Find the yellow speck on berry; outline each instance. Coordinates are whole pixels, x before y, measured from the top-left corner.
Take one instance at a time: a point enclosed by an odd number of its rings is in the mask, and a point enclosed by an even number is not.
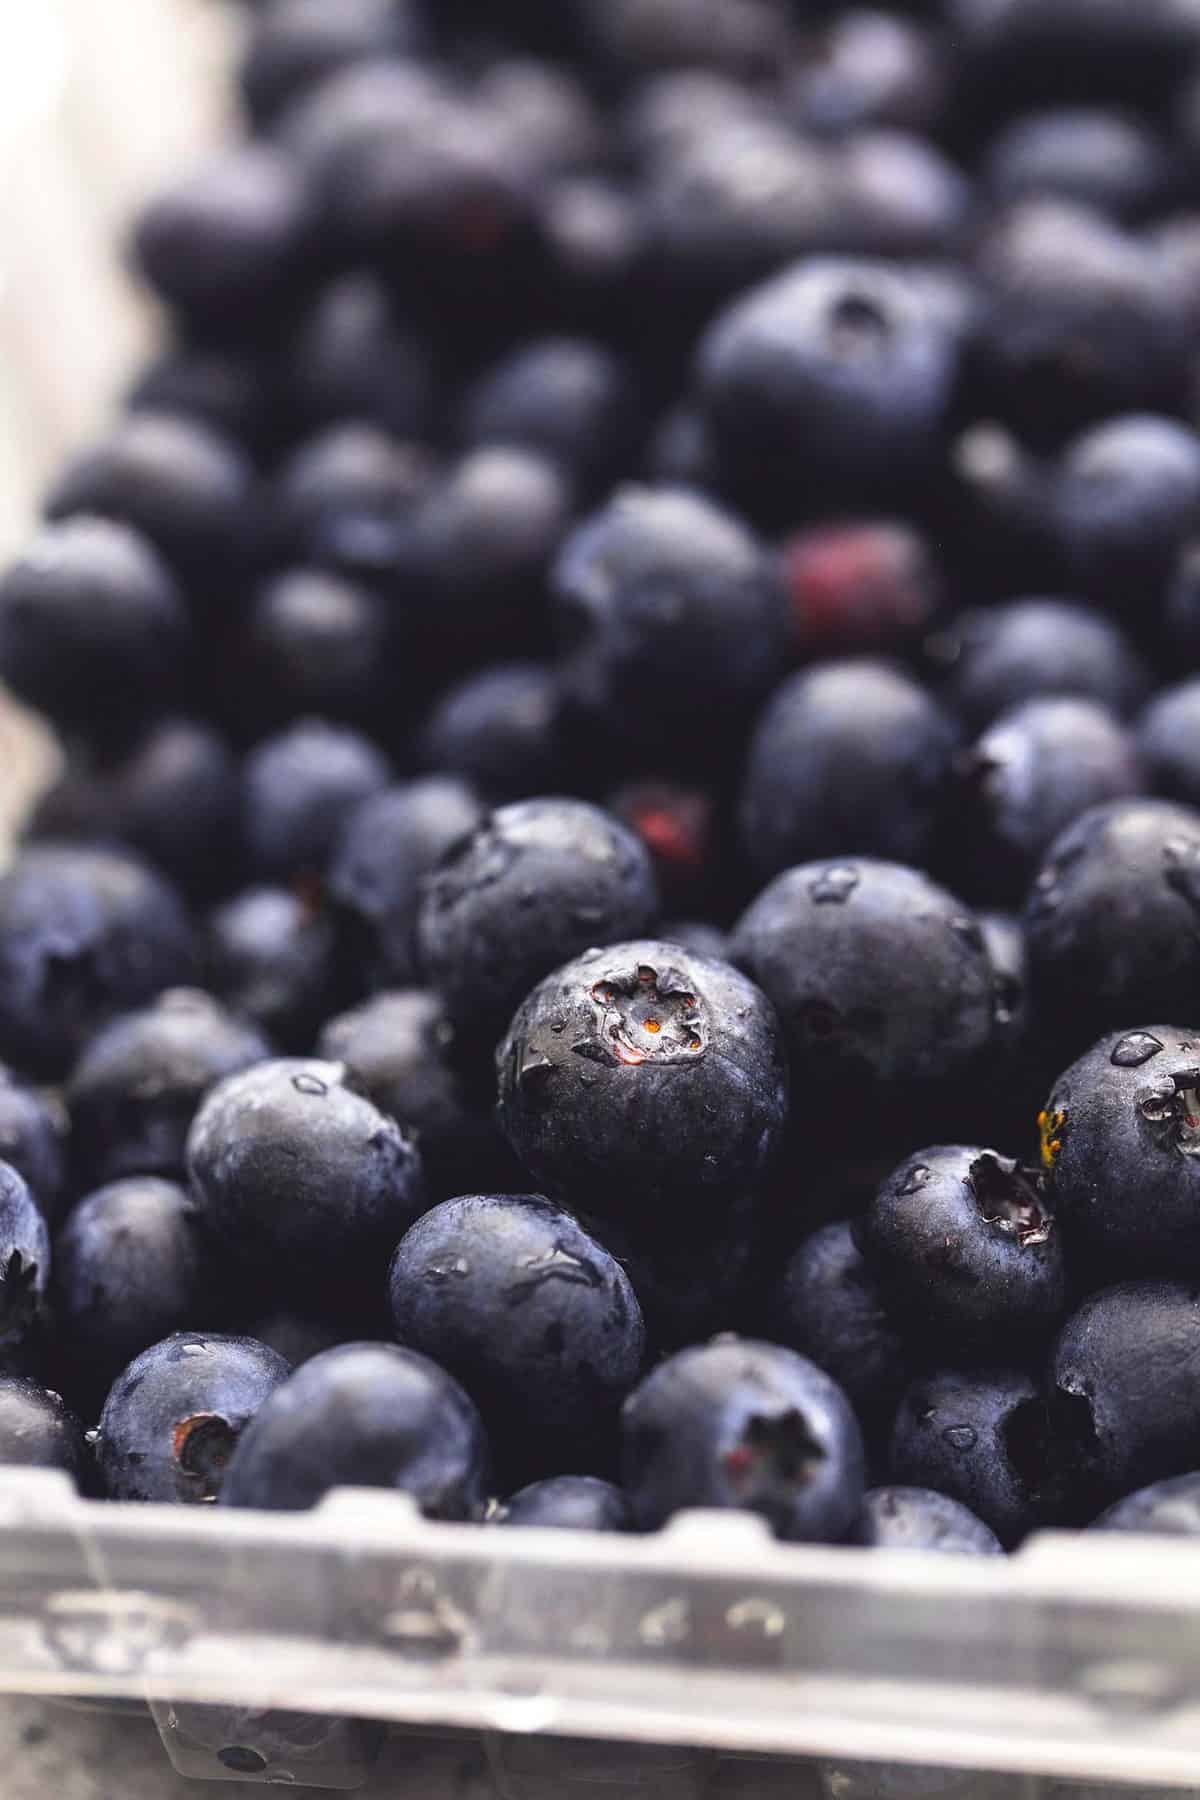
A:
[[[1044,1171],[1051,1172],[1062,1147],[1062,1134],[1066,1119],[1066,1112],[1060,1109],[1040,1111],[1038,1117],[1038,1124],[1041,1147],[1041,1160]]]

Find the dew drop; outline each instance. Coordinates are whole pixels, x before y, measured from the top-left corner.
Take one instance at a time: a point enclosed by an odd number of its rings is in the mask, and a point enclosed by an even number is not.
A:
[[[942,1438],[956,1450],[962,1452],[968,1451],[974,1447],[977,1441],[977,1434],[972,1427],[965,1425],[948,1427],[942,1433]]]
[[[859,884],[861,879],[857,869],[848,864],[836,864],[823,869],[809,885],[810,898],[817,904],[841,904],[848,900]]]
[[[328,1092],[328,1085],[320,1078],[312,1074],[303,1073],[292,1076],[292,1087],[298,1092],[305,1095],[316,1097],[325,1097]]]
[[[1112,1050],[1110,1060],[1113,1065],[1124,1068],[1137,1068],[1163,1049],[1162,1043],[1151,1034],[1143,1032],[1134,1032],[1122,1037]]]
[[[424,1271],[426,1279],[439,1284],[445,1283],[454,1279],[460,1279],[468,1277],[470,1273],[470,1266],[464,1257],[458,1256],[451,1259],[428,1264]]]
[[[932,1170],[926,1165],[916,1164],[912,1169],[899,1191],[901,1195],[908,1195],[918,1191],[928,1184],[932,1177]]]

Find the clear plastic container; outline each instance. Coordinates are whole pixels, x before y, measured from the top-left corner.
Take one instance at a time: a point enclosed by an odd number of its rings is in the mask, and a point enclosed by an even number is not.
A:
[[[170,1760],[182,1775],[438,1800],[917,1800],[929,1794],[984,1800],[1076,1800],[1175,1789],[1200,1796],[1200,1548],[1166,1540],[1041,1538],[1007,1561],[778,1546],[750,1518],[691,1514],[650,1539],[430,1525],[400,1496],[342,1491],[309,1516],[107,1505],[82,1499],[56,1474],[6,1470],[0,1477],[0,1691],[131,1710],[155,1722]],[[9,9],[0,74],[0,553],[27,528],[39,486],[61,453],[98,424],[154,329],[120,274],[112,249],[133,199],[220,130],[234,10],[207,0],[42,0]],[[53,753],[27,720],[5,705],[0,715],[7,806],[44,780]]]

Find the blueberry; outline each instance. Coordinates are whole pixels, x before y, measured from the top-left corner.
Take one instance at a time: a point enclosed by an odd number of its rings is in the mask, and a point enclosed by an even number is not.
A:
[[[731,1508],[759,1513],[781,1539],[836,1542],[848,1533],[862,1504],[864,1455],[860,1431],[842,1390],[816,1366],[785,1348],[729,1336],[676,1354],[653,1371],[628,1399],[622,1412],[623,1478],[638,1529],[656,1529],[683,1507]]]
[[[533,661],[498,664],[465,677],[444,693],[427,718],[420,735],[420,756],[425,767],[467,779],[480,793],[495,801],[518,799],[545,792],[553,786],[564,759],[560,686],[556,670]]]
[[[268,0],[257,10],[240,73],[241,87],[251,119],[261,126],[329,75],[354,63],[414,53],[423,47],[424,33],[418,7],[409,0],[342,0],[333,11],[321,0]]]
[[[224,890],[237,873],[241,858],[241,773],[229,744],[212,726],[189,718],[168,716],[151,727],[103,777],[113,835],[147,858],[189,894],[205,895]]]
[[[422,437],[432,408],[434,373],[428,345],[400,320],[385,286],[367,274],[340,276],[316,300],[282,350],[282,382],[287,404],[299,430],[308,431],[350,421],[376,426],[402,440]]]
[[[126,410],[192,419],[251,454],[258,454],[271,444],[274,427],[269,370],[264,358],[250,350],[201,343],[168,346],[157,359],[146,365],[125,393]]]
[[[35,1074],[62,1074],[95,1031],[116,1013],[136,1008],[167,987],[186,983],[194,974],[195,952],[192,931],[175,892],[140,862],[112,851],[39,843],[18,853],[0,878],[0,1052]]]
[[[1121,111],[1094,107],[1060,107],[1016,118],[988,143],[983,170],[984,185],[993,201],[1006,202],[1029,195],[1058,195],[1122,217],[1135,217],[1145,213],[1164,197],[1172,172],[1165,147],[1145,125]]]
[[[711,1212],[685,1193],[671,1198],[661,1209],[661,1218],[632,1214],[628,1218],[587,1220],[588,1227],[628,1273],[643,1314],[651,1356],[699,1343],[719,1332],[737,1328],[756,1296],[762,1249],[763,1200],[760,1193],[748,1189]]]
[[[489,1037],[489,1051],[524,995],[551,970],[594,943],[627,938],[650,926],[659,901],[650,860],[639,840],[604,812],[581,801],[549,798],[518,802],[489,814],[473,834],[448,851],[426,881],[417,917],[418,961],[428,981],[440,993],[454,1021],[470,1026],[477,1042]]]
[[[940,604],[939,572],[930,542],[913,526],[898,520],[854,519],[805,528],[791,536],[781,546],[780,557],[796,647],[805,656],[899,651],[915,642],[932,621]]]
[[[1089,1267],[1107,1271],[1110,1278],[1128,1273],[1169,1275],[1194,1264],[1200,1254],[1200,1221],[1196,1215],[1194,1152],[1200,1142],[1200,1036],[1177,1028],[1154,1025],[1110,1033],[1059,1076],[1039,1117],[1043,1160],[1049,1193],[1069,1249]]]
[[[814,857],[853,853],[917,863],[928,857],[939,822],[958,733],[955,725],[936,700],[908,676],[882,662],[830,662],[792,676],[774,693],[759,719],[750,742],[740,804],[740,837],[751,864],[765,877]]]
[[[178,1331],[141,1352],[115,1380],[101,1412],[95,1454],[106,1494],[116,1500],[201,1504],[216,1501],[239,1436],[273,1390],[286,1380],[290,1370],[283,1358],[250,1338]]]
[[[727,742],[726,733],[767,688],[779,670],[783,656],[784,604],[780,587],[761,545],[739,520],[698,495],[679,489],[624,488],[601,510],[572,532],[555,571],[556,623],[568,646],[563,675],[566,694],[590,727],[619,744],[627,740],[686,764],[711,756]],[[720,718],[720,726],[706,746],[696,721]]]
[[[1126,1496],[1105,1510],[1092,1524],[1092,1529],[1143,1534],[1190,1537],[1200,1534],[1200,1475],[1190,1473],[1157,1482]]]
[[[625,1271],[572,1217],[539,1196],[471,1196],[446,1201],[421,1218],[399,1243],[389,1274],[389,1297],[398,1341],[432,1358],[458,1378],[480,1408],[497,1454],[523,1473],[552,1473],[565,1467],[607,1469],[614,1453],[617,1411],[641,1373],[646,1341],[641,1311]]]
[[[125,525],[96,518],[75,518],[43,528],[25,554],[0,577],[0,673],[19,698],[48,714],[54,723],[101,737],[120,736],[163,704],[181,681],[189,634],[187,612],[171,573],[146,540]]]
[[[527,446],[571,470],[585,490],[600,489],[630,464],[639,434],[637,391],[632,372],[618,355],[599,343],[562,337],[536,340],[508,353],[467,392],[461,411],[461,438],[466,445],[507,444]]]
[[[48,1226],[23,1176],[8,1163],[0,1162],[0,1344],[5,1350],[19,1346],[42,1320],[50,1278],[51,1256]]]
[[[187,1192],[174,1182],[140,1174],[116,1181],[87,1194],[74,1208],[54,1241],[54,1293],[55,1317],[70,1364],[70,1385],[91,1400],[98,1385],[100,1401],[116,1376],[133,1357],[172,1332],[183,1329],[204,1305],[204,1271]]]
[[[792,499],[811,485],[860,494],[904,487],[929,466],[946,430],[959,360],[959,333],[924,282],[880,261],[814,258],[801,263],[737,299],[712,325],[701,344],[696,371],[699,389],[722,451],[743,461],[747,477],[776,482]]]
[[[477,1096],[454,1064],[455,1030],[439,998],[426,990],[380,990],[362,1005],[325,1023],[318,1044],[318,1055],[344,1064],[381,1111],[394,1118],[419,1147],[431,1196],[439,1200],[463,1193],[488,1191],[490,1183],[499,1183],[497,1190],[518,1179],[516,1166],[482,1098]]]
[[[233,1017],[209,995],[198,990],[172,989],[161,994],[147,1007],[106,1024],[87,1043],[68,1080],[65,1096],[70,1111],[73,1153],[89,1181],[105,1182],[133,1174],[174,1175],[183,1171],[185,1139],[195,1112],[207,1089],[218,1080],[269,1055],[266,1041],[256,1030]]]
[[[888,126],[917,131],[927,130],[937,123],[943,111],[948,73],[942,46],[935,33],[925,23],[882,10],[853,6],[818,23],[809,51],[787,75],[786,99],[788,114],[803,129],[834,136],[863,126]]]
[[[46,514],[53,520],[70,520],[81,515],[103,516],[138,532],[159,551],[197,600],[212,609],[228,610],[231,581],[242,573],[253,550],[253,471],[242,449],[199,420],[145,411],[128,414],[90,447],[68,462],[46,497]]]
[[[633,72],[661,67],[698,65],[727,72],[733,78],[743,79],[772,74],[792,47],[787,9],[775,0],[641,0],[584,0],[583,11],[595,50]]]
[[[892,257],[932,257],[946,254],[956,247],[969,213],[971,187],[957,166],[926,138],[893,129],[875,129],[856,132],[846,139],[839,153],[839,174],[844,188],[850,246],[862,253]]]
[[[456,776],[436,775],[393,787],[362,802],[347,817],[329,871],[328,888],[345,954],[373,987],[413,982],[417,969],[415,934],[423,881],[445,853],[471,836],[485,816],[472,788]]]
[[[500,1123],[519,1158],[539,1182],[599,1216],[623,1216],[652,1228],[672,1216],[701,1216],[761,1181],[779,1150],[788,1110],[788,1079],[778,1020],[765,996],[728,964],[659,941],[641,940],[589,951],[546,978],[521,1005],[497,1054]]]
[[[602,124],[580,76],[560,64],[527,56],[500,56],[484,69],[474,89],[475,104],[501,126],[518,158],[526,164],[532,176],[540,182],[558,171],[589,167],[600,162],[605,148]]]
[[[281,466],[272,491],[272,537],[280,561],[302,565],[310,563],[374,581],[387,574],[404,548],[415,509],[430,492],[437,475],[437,464],[427,448],[394,438],[373,424],[349,422],[332,426],[301,444]]]
[[[893,1486],[876,1488],[867,1493],[851,1541],[866,1546],[891,1550],[906,1549],[968,1555],[1000,1555],[1003,1549],[994,1532],[965,1506],[941,1492],[925,1488]]]
[[[28,1085],[10,1069],[0,1065],[0,1157],[24,1178],[43,1217],[52,1229],[58,1222],[67,1198],[67,1157],[70,1120],[58,1094]]]
[[[323,874],[347,815],[362,801],[385,790],[390,774],[389,762],[378,748],[358,733],[318,719],[304,719],[255,747],[244,764],[244,812],[246,847],[253,871],[264,880]]]
[[[25,1376],[0,1374],[0,1464],[62,1469],[77,1485],[83,1485],[88,1471],[88,1459],[82,1425],[58,1395]]]
[[[294,1369],[321,1353],[346,1341],[346,1329],[339,1324],[287,1311],[276,1311],[259,1317],[249,1331],[250,1335],[283,1357]]]
[[[357,1278],[388,1253],[425,1205],[421,1157],[396,1124],[351,1086],[343,1065],[315,1060],[281,1059],[263,1062],[221,1081],[205,1098],[188,1133],[187,1164],[201,1225],[213,1248],[293,1300],[296,1290],[316,1285],[334,1296],[341,1280]]]
[[[1084,1517],[1150,1483],[1195,1469],[1200,1461],[1200,1412],[1190,1371],[1200,1337],[1200,1293],[1192,1286],[1166,1281],[1128,1281],[1090,1296],[1065,1325],[1050,1360],[1047,1380],[1051,1413],[1060,1449],[1069,1469],[1074,1503]]]
[[[205,963],[208,983],[233,1012],[247,1019],[282,1050],[302,1052],[308,1049],[328,1012],[343,999],[337,940],[332,919],[313,905],[311,897],[280,888],[261,886],[245,890],[212,912],[208,922]]]
[[[861,1254],[851,1222],[838,1221],[822,1227],[803,1240],[787,1262],[770,1302],[771,1337],[800,1353],[826,1371],[846,1393],[865,1429],[889,1423],[900,1392],[909,1379],[909,1354],[904,1339],[886,1310],[880,1284]]]
[[[1035,697],[1069,695],[1090,699],[1125,718],[1143,702],[1149,677],[1118,626],[1070,600],[1031,598],[958,614],[934,647],[948,674],[948,697],[970,727],[981,731],[1000,714]]]
[[[488,1444],[476,1409],[454,1379],[420,1354],[385,1343],[348,1343],[315,1356],[296,1371],[258,1415],[241,1440],[221,1497],[226,1505],[305,1511],[331,1488],[345,1485],[393,1488],[410,1493],[424,1513],[437,1519],[472,1518],[483,1506],[488,1478]]]
[[[398,686],[394,621],[385,600],[367,586],[338,574],[317,569],[295,568],[279,573],[257,593],[247,615],[245,684],[248,703],[258,715],[286,719],[310,713],[355,724],[381,724],[385,704],[394,700]]]
[[[544,1479],[528,1485],[510,1497],[499,1510],[494,1523],[506,1526],[623,1532],[631,1529],[632,1519],[629,1503],[623,1492],[611,1483],[595,1477],[566,1475]]]
[[[1200,687],[1200,679],[1193,678],[1162,688],[1144,709],[1137,722],[1137,745],[1149,785],[1155,793],[1194,807],[1200,804]]]
[[[1141,769],[1133,738],[1112,714],[1093,701],[1065,696],[1034,698],[1000,715],[955,762],[955,794],[948,818],[948,847],[963,890],[995,905],[1019,905],[1056,834],[1092,806],[1138,794],[1141,788]]]
[[[918,1378],[903,1396],[894,1422],[889,1457],[888,1479],[894,1484],[932,1488],[967,1507],[992,1530],[1007,1549],[1034,1530],[1054,1520],[1061,1502],[1051,1463],[1049,1424],[1037,1385],[1028,1374],[1002,1369],[969,1373],[949,1371]]]
[[[859,1243],[891,1314],[902,1322],[911,1342],[925,1341],[941,1356],[976,1358],[1002,1344],[1007,1355],[1014,1358],[1024,1345],[1046,1339],[1066,1308],[1066,1279],[1060,1235],[1035,1173],[990,1149],[942,1145],[920,1150],[900,1164],[880,1188],[859,1229]]]
[[[267,324],[271,309],[290,300],[311,259],[315,219],[306,177],[292,159],[271,144],[255,143],[225,151],[144,208],[134,231],[133,252],[138,268],[157,295],[201,327],[235,337],[246,335],[252,325]]]
[[[645,219],[636,195],[620,183],[592,173],[571,173],[538,185],[536,218],[548,283],[552,284],[564,321],[584,330],[616,331],[632,337],[634,322],[643,315]]]
[[[798,1104],[826,1131],[849,1130],[858,1145],[902,1119],[907,1142],[933,1095],[944,1109],[947,1084],[967,1081],[993,1044],[995,1025],[992,971],[978,922],[964,905],[916,870],[894,863],[856,859],[805,864],[776,876],[744,913],[732,932],[731,955],[776,1005],[790,1048]]]
[[[1200,1013],[1192,941],[1200,892],[1200,814],[1167,801],[1134,799],[1091,808],[1054,840],[1029,893],[1025,917],[1034,999],[1042,1031],[1075,1053],[1105,1030],[1147,1018]]]

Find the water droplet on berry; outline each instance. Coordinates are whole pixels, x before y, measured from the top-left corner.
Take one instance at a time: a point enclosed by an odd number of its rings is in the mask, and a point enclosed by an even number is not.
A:
[[[817,904],[841,904],[848,900],[859,884],[861,879],[857,869],[847,864],[835,864],[823,869],[809,885],[810,898]]]
[[[925,1186],[932,1177],[932,1170],[926,1165],[916,1164],[912,1169],[899,1191],[903,1195],[915,1193]]]
[[[1136,1068],[1164,1049],[1162,1043],[1149,1033],[1135,1032],[1122,1037],[1112,1050],[1110,1060],[1113,1065],[1124,1068]]]
[[[320,1078],[312,1074],[303,1073],[292,1076],[292,1084],[295,1090],[302,1094],[315,1097],[325,1097],[328,1092],[328,1085]]]
[[[950,928],[968,948],[980,954],[984,951],[984,942],[981,929],[977,921],[967,915],[957,915],[950,920]]]
[[[942,1433],[943,1438],[953,1449],[965,1453],[975,1446],[977,1439],[977,1434],[972,1427],[965,1425],[947,1427]]]

